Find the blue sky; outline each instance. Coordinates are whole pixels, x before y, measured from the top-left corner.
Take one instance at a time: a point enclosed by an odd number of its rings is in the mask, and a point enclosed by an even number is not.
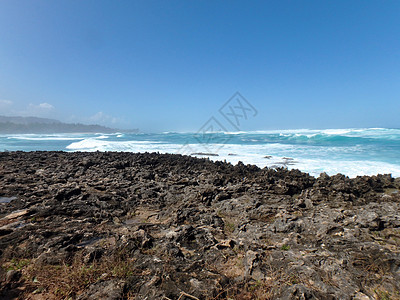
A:
[[[213,115],[218,118],[218,110],[237,90],[257,109],[258,114],[241,125],[242,130],[304,128],[383,127],[400,127],[400,1],[99,1],[64,1],[2,0],[0,4],[0,115],[31,115],[56,118],[70,122],[98,123],[121,128],[139,128],[144,131],[197,130]]]

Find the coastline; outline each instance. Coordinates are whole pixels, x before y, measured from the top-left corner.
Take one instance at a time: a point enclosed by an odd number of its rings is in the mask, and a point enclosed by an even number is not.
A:
[[[5,136],[0,136],[0,151],[52,151],[85,152],[108,151],[141,152],[177,153],[201,157],[209,156],[211,160],[226,161],[236,165],[240,160],[245,164],[254,164],[261,168],[287,167],[291,169],[298,169],[304,172],[317,177],[324,172],[331,176],[340,173],[353,178],[359,176],[391,173],[393,177],[400,177],[400,129],[370,129],[313,130],[295,130],[264,132],[211,133],[207,135],[210,139],[204,140],[194,133],[133,133],[57,134],[17,134]],[[291,161],[284,158],[293,158]]]
[[[313,177],[294,169],[261,169],[253,165],[233,165],[223,162],[171,154],[114,152],[0,152],[0,197],[15,199],[0,201],[0,225],[1,295],[33,299],[34,292],[45,297],[91,299],[108,297],[112,299],[135,297],[139,299],[178,299],[184,293],[199,299],[254,298],[258,296],[268,299],[295,299],[298,295],[311,299],[356,299],[379,298],[386,294],[396,298],[400,289],[400,258],[397,250],[400,245],[400,178],[393,178],[389,175],[365,176],[350,179],[343,175]]]

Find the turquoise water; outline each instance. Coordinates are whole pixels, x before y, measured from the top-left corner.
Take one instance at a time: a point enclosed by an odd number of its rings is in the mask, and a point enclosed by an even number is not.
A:
[[[225,160],[235,164],[240,161],[246,164],[255,164],[261,167],[275,167],[284,166],[290,168],[296,168],[317,176],[323,171],[331,175],[340,173],[353,177],[360,175],[374,175],[380,173],[390,173],[396,177],[400,177],[400,129],[370,128],[369,129],[289,130],[238,132],[223,132],[199,134],[170,132],[153,134],[145,133],[129,134],[125,133],[103,134],[72,134],[0,135],[0,151],[16,151],[51,150],[74,151],[119,151],[142,152],[178,153],[210,158],[214,160]],[[194,153],[207,153],[212,155],[192,154]]]

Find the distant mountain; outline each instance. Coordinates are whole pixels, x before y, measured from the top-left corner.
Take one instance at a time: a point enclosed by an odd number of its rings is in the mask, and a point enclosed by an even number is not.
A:
[[[131,130],[125,130],[115,129],[99,125],[86,125],[78,123],[64,123],[54,119],[41,118],[35,117],[24,117],[16,116],[14,117],[0,116],[0,134],[12,134],[17,133],[21,134],[28,133],[94,133],[99,132],[103,133],[124,132],[137,132],[137,129]]]
[[[32,123],[48,124],[61,123],[60,121],[53,119],[44,118],[34,117],[24,117],[16,116],[12,117],[6,116],[0,116],[0,123],[5,123],[24,124],[34,124]]]

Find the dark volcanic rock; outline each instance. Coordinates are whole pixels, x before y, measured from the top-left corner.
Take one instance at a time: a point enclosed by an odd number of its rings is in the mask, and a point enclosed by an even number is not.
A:
[[[0,154],[0,200],[0,240],[0,298],[40,299],[228,299],[398,299],[400,284],[400,180],[387,175],[364,176],[351,179],[343,175],[312,177],[297,170],[278,169],[274,170],[241,164],[235,165],[178,155],[120,153],[8,152]]]

